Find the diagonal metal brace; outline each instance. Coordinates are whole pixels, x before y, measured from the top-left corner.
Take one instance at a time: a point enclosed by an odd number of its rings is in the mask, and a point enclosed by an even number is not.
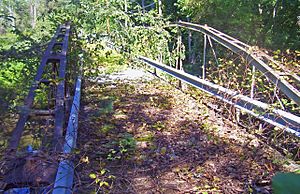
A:
[[[288,82],[284,79],[274,70],[270,67],[257,55],[252,51],[250,46],[236,39],[213,28],[205,25],[201,25],[185,22],[179,21],[176,26],[182,27],[205,34],[232,51],[246,59],[250,65],[254,66],[260,71],[275,84],[282,92],[299,105],[300,105],[300,92]]]

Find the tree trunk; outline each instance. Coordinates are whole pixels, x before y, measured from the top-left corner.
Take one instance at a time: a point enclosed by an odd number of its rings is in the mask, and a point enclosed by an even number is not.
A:
[[[109,35],[110,31],[110,19],[108,15],[106,19],[107,27],[107,32]],[[106,6],[108,10],[109,7],[109,0],[106,0]]]
[[[128,9],[127,0],[124,0],[124,11],[127,15]],[[128,25],[128,22],[126,17],[125,22],[125,27],[129,26]]]
[[[191,30],[188,30],[188,60],[190,64],[192,61],[192,34]],[[190,20],[187,16],[187,21],[190,22]]]
[[[158,0],[158,13],[161,17],[162,15],[162,1],[160,0]]]
[[[36,13],[37,11],[36,6],[36,2],[35,0],[31,0],[30,5],[30,10],[31,24],[32,28],[35,28],[36,24],[37,13]]]
[[[45,6],[48,11],[49,9],[49,4],[50,0],[46,0],[45,2]]]

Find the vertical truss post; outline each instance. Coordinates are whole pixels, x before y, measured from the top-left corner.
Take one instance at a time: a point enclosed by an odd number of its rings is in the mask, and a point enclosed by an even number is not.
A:
[[[145,5],[145,0],[142,0],[142,12],[145,13],[145,7],[144,9]]]
[[[251,66],[255,66],[257,70],[263,73],[263,75],[273,82],[280,90],[292,100],[300,106],[300,91],[291,84],[289,80],[285,79],[265,62],[263,61],[271,62],[273,61],[272,57],[271,57],[266,54],[262,52],[255,52],[251,51],[251,47],[248,45],[232,37],[217,30],[206,25],[199,25],[186,22],[179,21],[177,26],[187,28],[191,30],[200,32],[210,37],[220,44],[247,60]],[[291,74],[293,78],[300,80],[295,74]]]
[[[65,104],[66,90],[65,92],[66,84],[66,76],[67,58],[68,44],[69,40],[70,28],[70,24],[69,24],[65,26],[65,35],[62,43],[62,51],[60,54],[58,73],[58,76],[59,82],[56,89],[56,96],[55,117],[55,125],[53,139],[53,147],[54,151],[60,152],[62,151],[63,135],[65,120]]]
[[[219,64],[215,50],[213,47],[213,45],[210,37],[208,35],[208,40],[213,53],[213,55],[215,59],[217,66],[219,66]]]
[[[255,69],[256,71],[255,66],[252,66],[252,77],[251,81],[252,79],[251,85],[250,98],[253,99],[254,98],[254,94],[255,82],[256,84],[255,80],[256,76],[255,75]]]
[[[156,77],[157,75],[157,70],[154,66],[153,73]]]
[[[202,72],[202,79],[205,79],[205,75],[206,63],[206,58],[207,44],[207,36],[205,33],[204,38],[204,42],[203,53],[203,57]]]
[[[162,16],[162,0],[158,0],[158,12],[159,16]]]
[[[181,32],[179,29],[178,38],[178,64],[177,68],[178,70],[182,70],[183,68],[181,55],[182,53],[181,54],[182,50],[182,46],[181,48],[182,44],[182,39]],[[178,88],[182,88],[182,85],[181,80],[178,80]]]
[[[188,30],[188,58],[189,56],[188,60],[190,64],[192,61],[192,34],[191,30]],[[189,21],[189,18],[186,19]]]
[[[59,79],[61,79],[61,80],[57,87],[56,103],[55,118],[55,122],[54,139],[53,144],[54,142],[54,149],[57,151],[61,151],[62,143],[61,141],[63,136],[64,121],[65,113],[64,109],[65,107],[65,101],[64,103],[65,97],[65,75],[66,63],[67,62],[63,61],[60,63],[59,72]]]

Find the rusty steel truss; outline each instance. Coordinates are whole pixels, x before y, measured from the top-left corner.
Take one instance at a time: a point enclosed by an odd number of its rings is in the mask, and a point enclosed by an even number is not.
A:
[[[300,117],[283,110],[273,108],[272,105],[256,100],[251,97],[248,97],[237,92],[213,83],[205,79],[206,53],[207,42],[209,41],[211,46],[211,39],[212,39],[242,57],[252,66],[261,72],[269,80],[275,84],[277,88],[298,105],[300,105],[300,91],[284,78],[284,76],[290,77],[295,83],[299,84],[300,80],[299,76],[292,72],[287,71],[284,73],[273,70],[267,63],[276,63],[271,57],[263,53],[257,52],[250,46],[232,37],[206,25],[201,25],[180,21],[178,23],[170,25],[166,27],[181,27],[204,34],[204,42],[203,57],[202,74],[201,78],[188,74],[183,71],[170,67],[162,63],[140,55],[139,59],[149,65],[155,68],[154,73],[156,68],[173,76],[178,79],[196,87],[209,94],[214,96],[223,101],[253,116],[273,125],[292,133],[299,137],[300,137]],[[216,52],[213,50],[214,57],[216,58]]]
[[[200,25],[187,22],[179,21],[176,25],[180,27],[186,28],[195,31],[203,33],[206,36],[210,37],[217,42],[227,48],[246,59],[248,63],[252,66],[254,66],[261,72],[270,80],[286,95],[292,100],[300,106],[300,92],[294,86],[284,79],[283,74],[277,72],[270,67],[267,63],[269,61],[273,62],[271,57],[256,51],[252,49],[252,47],[232,37],[213,28],[206,25]],[[287,74],[285,72],[284,76],[289,76],[299,83],[300,79],[296,74],[291,72]]]
[[[77,133],[80,96],[81,78],[79,75],[75,89],[68,81],[72,79],[70,74],[76,74],[73,69],[67,67],[67,57],[69,40],[71,33],[70,23],[66,23],[58,27],[55,34],[49,43],[47,48],[42,58],[33,82],[25,99],[24,104],[20,109],[19,119],[15,128],[12,133],[7,150],[6,159],[6,169],[3,173],[5,188],[0,188],[4,190],[17,189],[13,191],[22,192],[29,191],[32,187],[39,188],[34,192],[41,193],[48,193],[53,189],[57,192],[58,188],[60,193],[72,193],[73,175],[73,170],[71,169],[70,173],[61,169],[65,166],[63,162],[59,163],[59,157],[63,156],[66,159],[66,154],[70,154],[71,150],[75,148]],[[27,150],[26,154],[22,149],[19,153],[21,140],[27,125],[33,119],[40,118],[40,121],[44,121],[45,117],[53,123],[51,126],[51,144],[43,150],[40,146],[37,150],[31,151]],[[44,85],[48,98],[48,107],[43,109],[38,106],[35,100],[37,97],[37,91],[43,87]],[[73,105],[70,104],[71,99],[70,92],[73,88],[75,91]],[[66,183],[71,186],[66,190],[60,188]],[[69,181],[65,182],[65,177],[60,174],[62,172],[66,175]],[[62,160],[70,164],[70,160]],[[47,137],[44,133],[39,135]],[[66,133],[66,137],[62,136]]]
[[[62,144],[61,142],[63,134],[64,116],[64,109],[66,93],[65,82],[66,75],[67,57],[68,45],[70,33],[70,24],[68,23],[58,27],[57,31],[51,40],[43,56],[40,64],[37,70],[37,73],[27,96],[25,100],[24,105],[23,111],[21,111],[17,125],[12,134],[9,144],[8,149],[15,152],[18,147],[26,123],[32,113],[42,113],[54,115],[55,119],[55,126],[53,138],[54,140],[53,146],[55,150],[60,151],[62,150]],[[56,91],[51,95],[55,95],[55,105],[54,110],[34,110],[33,106],[35,95],[37,90],[41,84],[48,84],[52,81],[54,81],[54,79],[58,81],[54,86]],[[53,80],[46,80],[42,79],[44,72],[45,67],[51,64],[53,70],[52,75]]]

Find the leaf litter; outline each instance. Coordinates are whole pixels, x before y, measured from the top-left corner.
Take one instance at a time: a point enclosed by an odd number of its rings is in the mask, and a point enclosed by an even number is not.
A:
[[[105,83],[105,77],[99,78],[100,82],[91,80],[84,83],[78,142],[78,159],[76,185],[78,193],[258,193],[271,193],[271,179],[275,172],[288,170],[284,167],[286,160],[277,152],[240,127],[214,112],[204,105],[167,83],[155,77],[144,79],[142,75],[136,79],[126,80],[126,75],[121,79],[111,79]],[[103,103],[106,99],[110,99],[109,103]]]

